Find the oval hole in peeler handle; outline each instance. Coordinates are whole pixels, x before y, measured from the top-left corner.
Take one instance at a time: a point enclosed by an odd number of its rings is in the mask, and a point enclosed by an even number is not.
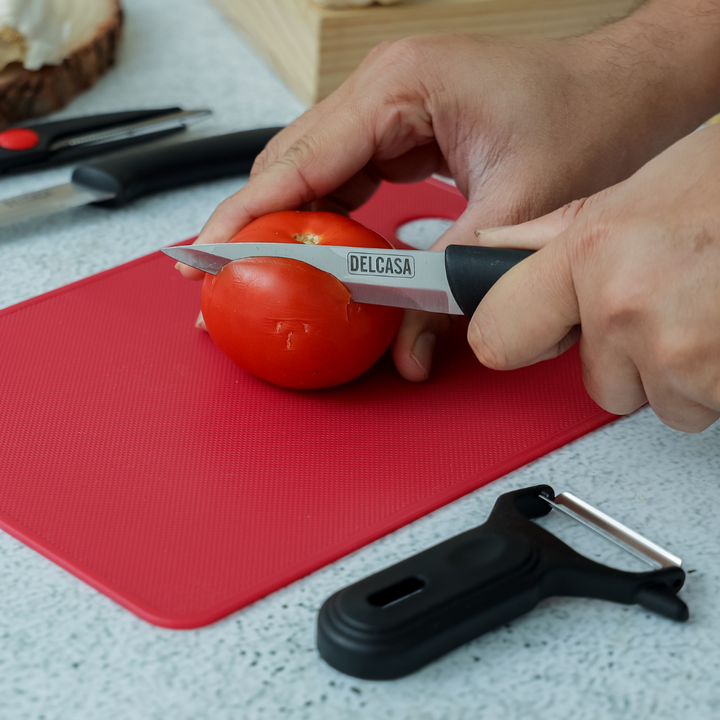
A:
[[[317,645],[321,656],[334,668],[356,677],[379,680],[398,678],[413,671],[473,638],[526,612],[537,604],[541,596],[538,587],[541,578],[536,572],[539,558],[530,541],[517,531],[517,522],[530,524],[515,507],[514,496],[498,502],[492,516],[498,521],[494,525],[488,522],[421,552],[337,592],[324,603],[318,616]],[[539,502],[538,512],[547,512],[545,503]]]
[[[375,592],[368,596],[367,600],[370,605],[383,608],[400,601],[422,590],[425,585],[425,581],[417,577],[408,577],[408,578],[381,590]]]

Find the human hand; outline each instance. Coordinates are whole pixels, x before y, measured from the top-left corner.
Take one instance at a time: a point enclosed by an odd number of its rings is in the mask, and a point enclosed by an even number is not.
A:
[[[464,35],[416,38],[378,46],[340,89],[281,132],[257,159],[248,184],[220,205],[200,234],[199,243],[225,242],[252,220],[269,212],[303,207],[349,212],[367,200],[382,181],[413,182],[435,173],[451,176],[468,200],[467,210],[434,246],[438,250],[451,243],[474,243],[473,229],[521,222],[623,179],[676,138],[697,126],[695,103],[681,99],[674,72],[652,55],[661,45],[641,21],[640,29],[621,23],[586,38],[526,43]],[[411,381],[427,379],[436,335],[451,321],[446,317],[408,311],[394,343],[393,358],[400,373]],[[200,272],[181,266],[184,276],[200,278]],[[672,94],[672,107],[659,104],[657,98]],[[673,19],[674,36],[681,36]]]
[[[469,326],[468,340],[481,363],[496,369],[513,369],[556,356],[579,339],[584,383],[591,397],[609,413],[628,414],[648,402],[664,424],[686,432],[700,432],[720,418],[720,126],[712,126],[679,141],[624,182],[530,222],[480,235],[482,245],[518,247],[540,250],[503,276],[481,302]]]

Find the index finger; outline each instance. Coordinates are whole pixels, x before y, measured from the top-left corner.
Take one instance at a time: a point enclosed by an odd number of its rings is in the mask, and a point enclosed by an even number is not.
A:
[[[341,109],[323,118],[303,135],[294,141],[284,153],[249,181],[247,185],[223,202],[213,214],[200,235],[199,242],[224,242],[252,220],[268,213],[295,208],[327,195],[362,169],[372,158],[375,148],[372,135],[367,132],[357,114]]]
[[[227,242],[238,232],[255,219],[271,212],[294,209],[328,194],[351,178],[370,162],[375,150],[373,134],[363,122],[361,114],[348,106],[337,109],[321,119],[304,134],[295,140],[286,151],[259,173],[253,176],[245,186],[221,203],[208,220],[196,241],[199,244]],[[203,276],[201,272],[187,266],[178,266],[181,273],[189,279],[197,279]]]

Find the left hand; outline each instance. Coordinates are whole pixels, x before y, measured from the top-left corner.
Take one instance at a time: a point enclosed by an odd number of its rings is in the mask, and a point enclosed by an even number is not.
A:
[[[478,360],[494,369],[513,369],[556,356],[579,339],[583,378],[589,394],[601,407],[615,414],[628,414],[648,402],[665,425],[687,432],[700,432],[720,418],[720,126],[710,127],[688,136],[645,165],[629,179],[582,201],[577,201],[534,221],[478,235],[480,244],[540,250],[507,273],[484,298],[471,321],[468,338]]]

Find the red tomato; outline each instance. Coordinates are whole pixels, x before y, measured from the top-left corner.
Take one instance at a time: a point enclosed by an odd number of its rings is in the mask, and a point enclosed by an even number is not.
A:
[[[202,311],[209,334],[218,347],[234,362],[252,374],[283,387],[298,389],[326,388],[350,381],[369,369],[387,349],[397,330],[402,316],[402,309],[353,302],[347,289],[338,279],[303,262],[280,258],[249,258],[228,263],[218,274],[205,277],[202,292]],[[350,219],[333,213],[285,211],[270,214],[255,220],[236,235],[230,242],[266,242],[323,244],[376,248],[391,247],[381,236]]]

